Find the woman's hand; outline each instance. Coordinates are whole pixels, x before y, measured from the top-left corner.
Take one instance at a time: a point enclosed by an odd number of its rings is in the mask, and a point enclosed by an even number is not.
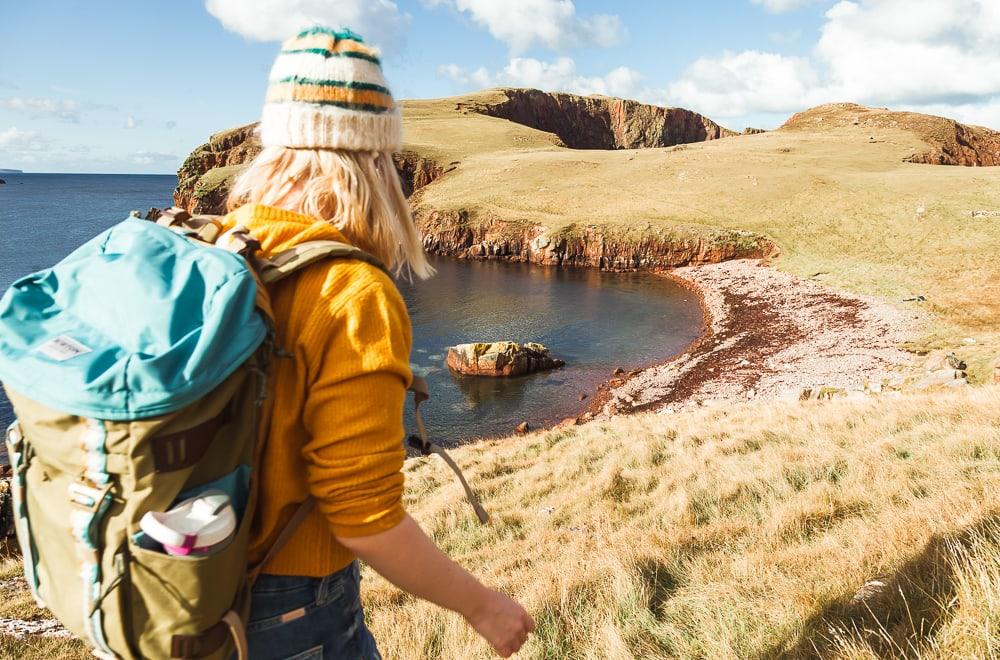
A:
[[[474,629],[503,657],[508,657],[522,646],[530,632],[535,629],[535,623],[525,610],[508,596],[488,588],[439,550],[409,515],[405,515],[401,522],[391,529],[374,535],[361,537],[337,537],[340,543],[367,563],[385,578],[404,591],[461,614]]]
[[[499,655],[505,658],[518,651],[527,639],[528,634],[535,630],[535,622],[525,609],[505,594],[484,587],[482,593],[464,615],[469,624],[492,646]]]

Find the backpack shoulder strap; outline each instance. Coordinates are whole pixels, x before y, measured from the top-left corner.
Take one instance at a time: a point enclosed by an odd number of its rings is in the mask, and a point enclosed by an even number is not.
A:
[[[260,261],[260,277],[264,284],[272,284],[281,280],[318,261],[334,258],[359,260],[371,264],[389,275],[388,270],[377,258],[358,248],[342,242],[327,240],[318,240],[301,243],[270,258]]]
[[[159,212],[154,221],[159,225],[181,231],[186,234],[205,243],[214,244],[224,231],[219,215],[193,215],[185,210],[177,207],[173,207]]]

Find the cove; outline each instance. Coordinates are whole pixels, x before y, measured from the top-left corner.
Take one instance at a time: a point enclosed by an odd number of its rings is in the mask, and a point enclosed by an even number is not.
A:
[[[583,414],[588,404],[579,400],[581,393],[591,396],[616,368],[630,369],[664,361],[687,348],[702,332],[703,314],[695,294],[669,279],[648,273],[615,273],[586,268],[561,268],[495,261],[463,261],[431,257],[438,274],[427,281],[399,284],[412,319],[414,348],[411,359],[414,372],[427,378],[433,398],[422,409],[431,437],[450,446],[469,439],[510,434],[524,420],[534,428]],[[444,365],[448,347],[459,343],[497,340],[538,341],[568,363],[562,369],[516,378],[481,378],[455,375]],[[409,430],[413,428],[409,401],[406,415]]]
[[[668,279],[645,273],[609,273],[591,269],[490,262],[461,261],[432,256],[438,275],[422,283],[399,283],[414,324],[414,369],[429,379],[433,398],[425,407],[425,417],[434,440],[450,445],[473,438],[510,434],[524,420],[535,426],[582,414],[588,403],[578,401],[581,393],[592,395],[617,367],[629,369],[666,360],[687,347],[701,333],[702,313],[695,295]],[[0,223],[6,242],[0,250],[0,293],[17,278],[56,262],[89,238],[124,218],[130,209],[146,209],[167,200],[177,181],[173,176],[135,175],[68,175],[26,174],[5,176],[9,184],[0,189]],[[444,364],[448,346],[471,340],[541,341],[569,364],[561,370],[510,380],[478,379],[453,376]],[[0,389],[0,431],[13,419],[11,407]],[[413,428],[407,404],[408,428]]]

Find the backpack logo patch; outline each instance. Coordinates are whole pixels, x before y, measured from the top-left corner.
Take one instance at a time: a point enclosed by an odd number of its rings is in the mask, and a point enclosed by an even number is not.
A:
[[[60,335],[39,346],[35,350],[49,358],[58,361],[64,361],[92,352],[91,348],[66,335]]]

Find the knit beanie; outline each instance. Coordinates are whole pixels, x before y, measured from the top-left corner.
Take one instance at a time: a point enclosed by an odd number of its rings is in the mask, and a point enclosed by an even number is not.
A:
[[[317,26],[306,29],[285,42],[271,70],[267,94],[260,125],[260,137],[264,146],[365,151],[399,151],[402,146],[402,126],[400,110],[384,80],[378,51],[366,45],[361,37],[346,29],[338,30]]]

